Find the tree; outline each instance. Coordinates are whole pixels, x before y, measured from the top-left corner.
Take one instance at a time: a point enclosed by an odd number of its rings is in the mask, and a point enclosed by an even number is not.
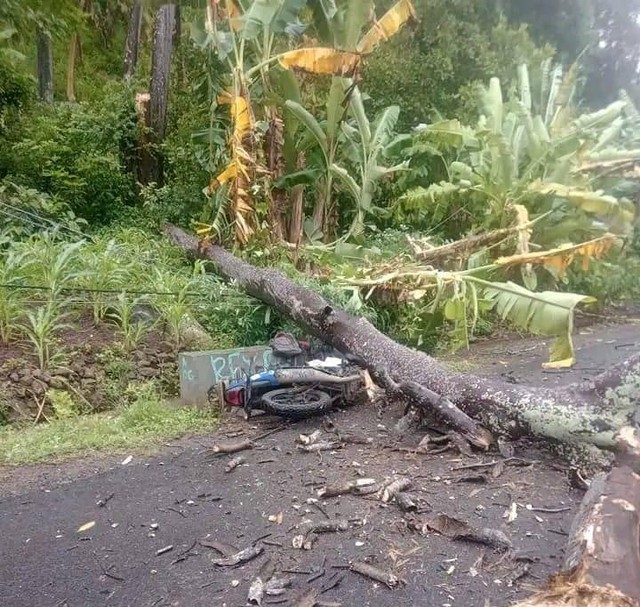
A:
[[[38,26],[36,42],[37,48],[37,65],[38,88],[39,98],[46,103],[53,103],[54,99],[53,78],[53,51],[51,35],[46,31]]]
[[[637,427],[639,408],[636,395],[640,384],[640,353],[587,383],[571,385],[561,389],[523,387],[492,379],[474,377],[445,369],[424,353],[413,351],[393,341],[379,332],[366,320],[348,315],[314,292],[297,284],[276,270],[252,267],[215,244],[203,243],[176,227],[168,226],[165,233],[191,255],[213,261],[218,271],[248,293],[287,315],[303,329],[321,338],[368,369],[376,381],[395,397],[401,397],[420,407],[477,447],[487,449],[497,437],[530,435],[568,443],[586,443],[618,451],[616,465],[610,473],[594,480],[571,530],[565,568],[545,590],[519,607],[559,607],[563,605],[630,607],[640,601],[640,559],[638,552],[640,521],[640,438]]]
[[[132,7],[129,22],[125,46],[124,61],[124,76],[125,82],[129,82],[135,74],[137,66],[140,40],[142,25],[142,3],[135,1]]]
[[[476,100],[474,83],[496,77],[508,83],[520,62],[535,64],[552,55],[552,49],[536,45],[525,28],[500,21],[500,14],[492,1],[446,0],[417,0],[415,4],[418,21],[416,25],[401,32],[395,38],[379,48],[365,65],[362,88],[370,97],[368,104],[376,112],[392,104],[401,106],[399,129],[402,131],[433,120],[435,115],[455,115],[461,118],[472,118]]]
[[[154,147],[152,152],[153,161],[150,174],[144,177],[143,183],[154,182],[161,186],[163,181],[163,161],[162,154],[158,147],[163,141],[166,134],[171,62],[179,27],[179,12],[176,4],[164,4],[157,11],[154,25],[152,59],[152,68],[147,123],[151,136],[151,142]]]
[[[204,243],[173,226],[168,226],[166,234],[190,254],[214,262],[219,273],[236,283],[243,290],[289,317],[303,329],[320,338],[343,353],[354,356],[375,375],[386,388],[401,394],[415,404],[428,409],[443,421],[462,433],[473,444],[487,449],[497,435],[516,437],[531,435],[568,443],[586,443],[609,449],[615,448],[617,432],[633,422],[639,406],[633,395],[633,386],[640,385],[640,353],[586,384],[576,384],[560,389],[526,387],[488,378],[475,377],[447,370],[425,353],[412,350],[394,341],[377,330],[366,319],[352,316],[339,309],[316,293],[299,285],[274,269],[257,268],[235,257],[220,246]]]

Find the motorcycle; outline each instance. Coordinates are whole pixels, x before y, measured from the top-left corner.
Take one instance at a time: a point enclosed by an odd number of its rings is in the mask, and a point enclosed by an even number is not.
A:
[[[263,371],[214,386],[219,401],[230,407],[243,407],[247,420],[251,417],[253,410],[257,410],[291,419],[301,419],[328,412],[338,402],[349,402],[361,389],[363,384],[360,372],[345,360],[332,356],[307,360],[312,350],[310,343],[297,341],[291,334],[279,333],[270,343],[275,364],[273,369]]]

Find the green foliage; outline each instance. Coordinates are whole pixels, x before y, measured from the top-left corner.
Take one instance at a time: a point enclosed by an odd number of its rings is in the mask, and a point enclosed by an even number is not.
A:
[[[0,216],[3,222],[1,237],[8,242],[22,240],[31,235],[56,228],[67,234],[74,233],[80,235],[86,227],[86,221],[77,218],[66,203],[56,196],[51,196],[34,189],[17,185],[6,180],[0,181]],[[0,241],[0,247],[4,244]]]
[[[400,200],[396,208],[398,221],[416,223],[445,234],[460,234],[471,228],[488,229],[507,225],[509,205],[516,203],[527,206],[531,218],[544,217],[535,227],[534,238],[548,247],[564,243],[569,232],[575,240],[584,240],[603,230],[629,235],[634,205],[624,197],[618,198],[591,187],[600,167],[610,166],[611,162],[628,162],[636,157],[638,150],[628,149],[627,131],[637,132],[637,118],[628,102],[620,101],[597,112],[576,116],[572,104],[575,70],[571,70],[563,77],[562,70],[544,63],[538,80],[540,91],[533,92],[526,67],[520,67],[518,87],[505,103],[500,81],[495,77],[482,95],[484,112],[476,128],[464,127],[455,119],[422,126],[407,144],[402,155],[410,160],[415,154],[418,164],[426,158],[429,167],[440,163],[446,170],[447,177],[440,182],[412,187]],[[416,182],[429,183],[420,173]]]
[[[0,135],[4,134],[8,128],[9,123],[17,120],[19,115],[27,107],[33,96],[33,79],[23,73],[15,67],[15,63],[2,54],[2,48],[0,45]],[[0,39],[2,34],[0,31]]]
[[[7,344],[20,332],[20,326],[19,322],[23,307],[19,291],[6,285],[14,284],[20,276],[19,270],[20,264],[20,259],[18,255],[14,253],[9,253],[0,257],[0,343]]]
[[[10,135],[9,142],[0,152],[0,174],[6,174],[14,183],[39,190],[66,203],[76,215],[97,224],[104,224],[117,218],[124,208],[135,201],[134,179],[126,171],[136,133],[135,113],[126,91],[115,89],[106,92],[101,105],[58,105],[48,108],[38,107],[38,111],[24,116]]]
[[[350,107],[355,124],[343,123],[342,127],[345,143],[344,162],[354,166],[357,170],[358,179],[353,178],[350,171],[335,163],[329,169],[339,178],[355,204],[350,211],[355,215],[348,231],[344,237],[345,241],[352,236],[359,236],[364,230],[366,215],[377,215],[373,202],[378,182],[407,167],[405,163],[395,166],[384,166],[386,156],[391,145],[400,110],[396,105],[387,108],[377,116],[374,122],[370,123],[366,115],[359,91],[353,90],[350,99]]]
[[[370,104],[375,112],[395,103],[401,107],[399,129],[404,130],[419,123],[431,121],[437,112],[467,120],[476,118],[474,84],[495,75],[505,81],[509,80],[517,65],[525,61],[535,65],[552,54],[551,48],[537,48],[525,29],[512,27],[499,20],[499,15],[490,2],[470,2],[466,0],[415,0],[419,23],[412,31],[402,31],[388,43],[380,47],[366,63],[364,74],[364,91],[371,96]]]
[[[1,390],[0,391],[0,428],[7,425],[9,421],[9,413],[10,407],[6,399]]]
[[[66,356],[64,344],[58,342],[61,329],[86,310],[91,310],[95,323],[111,320],[117,324],[124,351],[130,352],[147,336],[156,320],[169,329],[167,337],[175,349],[183,347],[182,332],[186,319],[198,321],[210,332],[216,345],[221,348],[267,342],[284,322],[267,307],[203,271],[202,265],[190,266],[181,251],[141,230],[129,229],[103,234],[90,241],[66,242],[59,232],[34,235],[22,242],[14,242],[0,252],[0,283],[42,287],[36,291],[0,286],[0,339],[5,343],[24,337],[31,343],[42,367],[51,366],[59,356]],[[142,319],[141,308],[150,309],[150,316]]]
[[[592,261],[587,272],[577,269],[570,268],[566,279],[560,287],[577,292],[584,293],[598,299],[600,306],[623,300],[640,301],[640,282],[634,278],[640,276],[640,258],[637,253],[626,251],[612,254],[605,260]]]
[[[14,465],[87,454],[100,450],[116,451],[131,454],[185,434],[200,434],[209,432],[218,424],[215,416],[208,410],[172,407],[164,402],[160,393],[152,383],[130,385],[127,394],[131,401],[115,413],[56,419],[47,424],[41,424],[27,428],[0,428],[0,463]]]
[[[122,401],[123,395],[128,384],[130,377],[135,373],[135,365],[130,356],[120,343],[104,349],[97,355],[97,360],[105,371],[105,378],[103,387],[105,404],[109,409],[117,407]]]
[[[61,390],[53,389],[49,389],[46,394],[47,400],[51,403],[56,419],[61,420],[68,420],[76,417],[81,413],[81,409],[68,392]]]
[[[38,360],[39,368],[43,370],[61,363],[66,358],[58,339],[59,331],[70,326],[62,322],[66,315],[55,301],[51,300],[47,304],[39,306],[34,310],[25,310],[27,320],[22,327],[24,333],[33,346]]]
[[[122,293],[117,296],[116,302],[110,306],[110,311],[107,312],[106,316],[117,324],[122,342],[125,352],[129,353],[136,348],[152,328],[152,324],[136,318],[135,313],[137,305],[143,301],[142,298],[133,298]]]

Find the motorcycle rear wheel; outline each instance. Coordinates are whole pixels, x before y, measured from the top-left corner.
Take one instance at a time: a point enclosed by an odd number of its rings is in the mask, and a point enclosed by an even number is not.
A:
[[[313,389],[298,391],[287,388],[270,391],[262,396],[262,409],[266,412],[290,419],[302,419],[327,412],[330,408],[334,399],[328,394],[319,390]]]

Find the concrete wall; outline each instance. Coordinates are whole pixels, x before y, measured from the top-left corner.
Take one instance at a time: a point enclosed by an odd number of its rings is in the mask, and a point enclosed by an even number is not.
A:
[[[179,355],[180,389],[181,402],[185,404],[207,404],[207,393],[210,387],[222,380],[226,380],[243,377],[245,372],[250,374],[269,368],[271,361],[271,349],[266,346],[256,346],[246,348],[218,351],[184,352]]]

